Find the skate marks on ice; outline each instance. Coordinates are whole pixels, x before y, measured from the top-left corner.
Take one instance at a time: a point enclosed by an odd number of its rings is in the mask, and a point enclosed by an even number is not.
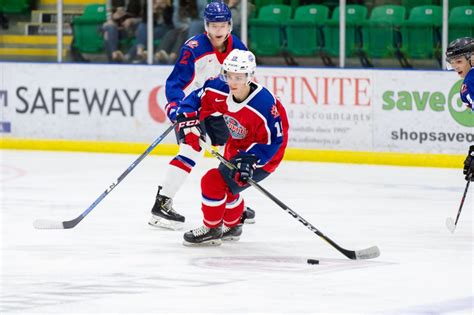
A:
[[[0,182],[5,182],[17,179],[24,176],[28,173],[26,171],[17,167],[15,167],[7,165],[0,165]]]
[[[233,282],[229,279],[217,280],[207,280],[201,277],[195,277],[189,275],[177,277],[154,275],[135,275],[123,273],[106,274],[75,277],[68,276],[45,280],[49,277],[11,276],[5,275],[1,280],[15,284],[9,286],[9,290],[4,290],[0,296],[0,314],[15,312],[24,313],[41,307],[96,300],[114,296],[118,299],[122,296],[127,297],[134,294],[141,294],[161,290],[191,287],[203,287],[216,286]]]
[[[410,307],[397,309],[393,311],[386,312],[386,315],[413,314],[472,314],[473,307],[474,303],[474,296],[469,296],[467,297],[447,300],[436,303],[428,304],[415,305]]]
[[[196,267],[215,269],[219,269],[244,272],[254,272],[258,273],[265,272],[274,272],[278,273],[283,272],[305,272],[316,274],[330,273],[349,270],[378,267],[395,264],[390,262],[374,261],[361,260],[359,261],[352,261],[344,258],[338,259],[321,258],[314,255],[308,255],[307,257],[295,256],[227,256],[207,257],[192,259],[191,264]],[[309,258],[319,260],[319,264],[313,265],[306,263]]]

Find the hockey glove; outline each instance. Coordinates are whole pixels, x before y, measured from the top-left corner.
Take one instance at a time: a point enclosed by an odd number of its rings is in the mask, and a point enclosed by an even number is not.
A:
[[[175,123],[176,121],[177,111],[179,107],[177,103],[178,102],[169,102],[165,107],[166,113],[169,119],[172,123]]]
[[[199,139],[203,139],[202,129],[200,123],[199,116],[197,112],[192,112],[188,113],[184,113],[177,116],[178,142],[186,144],[190,146],[196,151],[200,152],[201,148],[199,143]]]
[[[256,156],[252,154],[248,154],[239,154],[230,161],[237,167],[232,171],[231,175],[234,181],[240,186],[245,186],[249,179],[253,178],[253,173],[256,168],[256,164],[257,160]]]
[[[474,181],[474,145],[471,145],[469,149],[469,152],[464,162],[464,166],[463,173],[465,175],[465,179],[468,180],[469,180],[469,176],[471,181]]]

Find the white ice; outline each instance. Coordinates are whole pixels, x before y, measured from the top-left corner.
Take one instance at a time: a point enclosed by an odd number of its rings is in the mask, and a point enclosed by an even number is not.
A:
[[[142,313],[288,313],[403,314],[473,314],[473,186],[468,195],[455,233],[451,234],[444,224],[447,217],[455,218],[466,182],[460,169],[424,168],[318,163],[286,162],[261,185],[345,249],[362,249],[376,244],[381,249],[381,257],[371,260],[351,261],[259,192],[249,188],[244,194],[247,204],[256,210],[256,225],[245,225],[241,241],[208,248],[189,248],[182,245],[183,232],[201,225],[200,196],[200,179],[204,172],[218,162],[209,157],[200,163],[175,199],[175,208],[187,218],[184,231],[160,230],[147,225],[157,186],[162,178],[170,156],[147,156],[78,226],[70,230],[35,230],[31,223],[36,219],[70,220],[82,213],[139,155],[2,150],[0,163],[1,221],[1,314],[19,313],[65,314]],[[319,265],[306,264],[308,258],[321,260]]]

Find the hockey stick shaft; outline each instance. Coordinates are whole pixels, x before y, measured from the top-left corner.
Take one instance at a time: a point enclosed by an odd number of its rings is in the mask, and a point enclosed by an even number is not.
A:
[[[460,216],[464,203],[467,193],[471,180],[472,176],[472,172],[468,177],[467,179],[467,183],[463,194],[459,208],[457,214],[455,222],[455,226],[456,226]]]
[[[345,256],[350,259],[369,259],[378,257],[380,254],[379,248],[375,246],[365,249],[356,251],[344,249],[298,214],[293,210],[272,194],[252,179],[249,179],[248,183],[257,190],[273,201],[280,207],[305,226],[311,231],[320,237]],[[236,169],[236,166],[223,157],[223,156],[216,151],[208,144],[200,140],[201,146],[205,147],[208,152],[215,157],[229,169]]]
[[[109,185],[107,189],[82,213],[76,218],[72,220],[60,222],[47,220],[36,220],[34,223],[35,228],[40,229],[69,229],[74,227],[96,207],[117,185],[139,164],[174,128],[175,124],[173,124],[166,129],[144,152],[118,177],[116,181]]]

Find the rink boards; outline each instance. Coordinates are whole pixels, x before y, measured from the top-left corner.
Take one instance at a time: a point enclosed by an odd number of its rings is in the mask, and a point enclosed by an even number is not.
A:
[[[255,79],[280,98],[287,111],[290,121],[289,150],[284,158],[294,160],[325,161],[382,164],[459,167],[469,144],[474,142],[474,114],[463,105],[459,98],[460,81],[454,72],[440,71],[416,71],[382,70],[270,67],[258,67]],[[1,148],[140,153],[169,126],[163,109],[166,101],[164,84],[172,68],[167,66],[7,63],[0,63],[0,105],[2,109],[0,118]],[[177,149],[174,137],[169,137],[153,151],[159,154],[174,154]]]

